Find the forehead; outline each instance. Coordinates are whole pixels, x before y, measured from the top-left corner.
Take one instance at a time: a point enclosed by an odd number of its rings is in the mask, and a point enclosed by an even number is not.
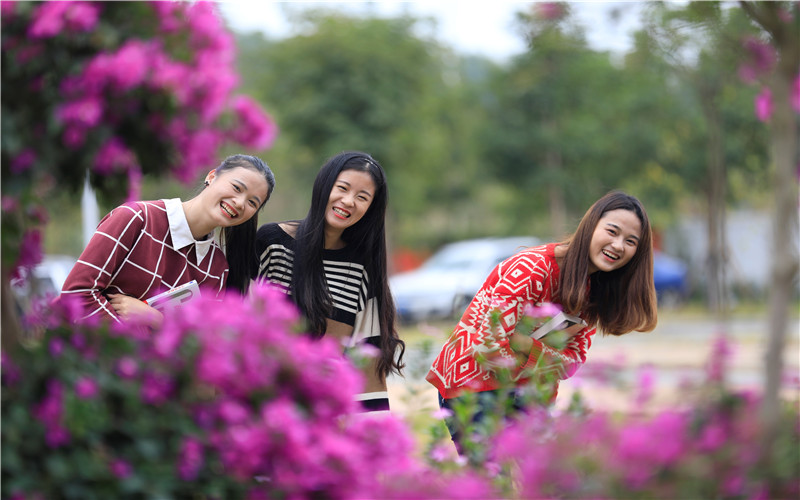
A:
[[[603,226],[612,224],[620,228],[621,231],[627,235],[634,235],[640,238],[642,229],[640,219],[633,211],[622,209],[618,209],[609,211],[603,214],[597,226]]]
[[[366,190],[372,193],[375,189],[375,184],[370,174],[365,171],[354,170],[345,170],[339,173],[335,182],[346,182],[352,186],[360,190]]]
[[[246,184],[249,190],[253,190],[260,194],[262,190],[265,195],[268,190],[268,183],[265,177],[262,173],[252,169],[241,167],[235,167],[235,168],[221,172],[220,176],[232,180],[237,180]]]

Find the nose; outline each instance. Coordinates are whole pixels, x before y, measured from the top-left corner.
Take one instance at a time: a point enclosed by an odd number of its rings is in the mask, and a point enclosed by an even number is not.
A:
[[[240,195],[234,197],[233,200],[234,204],[234,208],[235,208],[240,211],[246,206],[246,198],[244,194],[238,194]]]
[[[342,198],[343,205],[344,204],[348,206],[353,206],[355,198],[353,194],[347,194]]]

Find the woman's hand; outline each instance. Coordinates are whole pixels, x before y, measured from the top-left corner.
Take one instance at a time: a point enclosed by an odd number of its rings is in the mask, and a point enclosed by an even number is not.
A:
[[[163,321],[163,317],[162,313],[140,300],[130,296],[121,294],[108,294],[109,301],[117,314],[123,321],[127,321],[134,320],[152,327],[159,327]]]

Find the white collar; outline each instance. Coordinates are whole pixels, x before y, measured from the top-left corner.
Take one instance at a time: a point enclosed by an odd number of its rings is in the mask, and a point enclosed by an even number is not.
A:
[[[195,250],[198,264],[202,262],[215,241],[215,232],[210,233],[203,241],[194,240],[183,209],[181,200],[177,198],[163,200],[164,202],[169,223],[171,236],[174,250],[178,250],[190,245],[195,245]]]

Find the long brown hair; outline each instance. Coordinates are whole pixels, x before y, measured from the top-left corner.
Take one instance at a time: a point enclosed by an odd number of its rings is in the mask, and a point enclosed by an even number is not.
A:
[[[595,202],[582,218],[576,231],[561,244],[568,245],[561,267],[559,292],[561,305],[568,311],[581,312],[584,319],[591,324],[596,324],[604,334],[621,335],[634,331],[652,331],[657,324],[657,304],[653,276],[652,230],[645,209],[637,198],[618,191],[612,191]],[[625,266],[610,272],[599,271],[589,274],[589,251],[593,233],[604,213],[618,209],[629,210],[637,216],[641,224],[641,237],[635,254]]]

